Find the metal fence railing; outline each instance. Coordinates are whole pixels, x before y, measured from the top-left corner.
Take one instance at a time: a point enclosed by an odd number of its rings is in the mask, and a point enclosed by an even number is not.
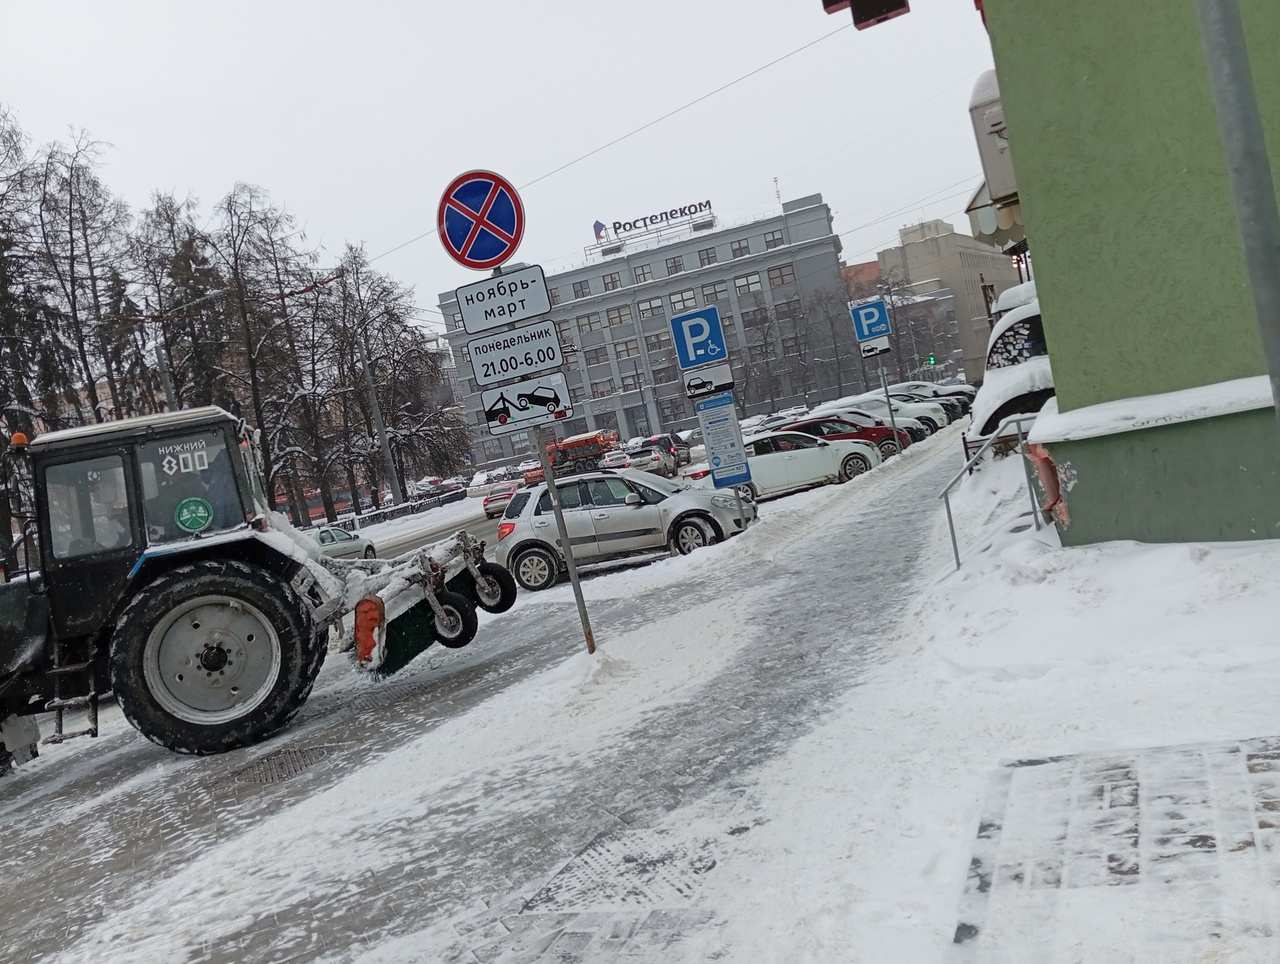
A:
[[[316,525],[327,525],[353,532],[372,525],[420,512],[466,498],[466,490],[461,489],[438,496],[411,500],[401,504],[370,511],[359,515],[351,514],[340,516],[332,523],[321,522]]]
[[[1041,529],[1043,524],[1026,449],[1028,427],[1036,421],[1036,414],[1028,414],[1005,419],[993,434],[984,441],[938,495],[944,501],[951,543],[957,571],[961,566],[961,562],[950,499],[951,491],[967,474],[971,474],[974,466],[997,443],[1010,443],[1016,437],[1018,451],[1024,470],[1034,523],[1037,530]],[[1005,433],[1004,429],[1012,424],[1016,429],[1016,435]],[[965,451],[967,456],[970,450],[966,442]]]

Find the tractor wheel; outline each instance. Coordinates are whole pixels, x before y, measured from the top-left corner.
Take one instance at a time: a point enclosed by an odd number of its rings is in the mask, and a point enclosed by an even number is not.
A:
[[[327,652],[326,639],[313,626],[308,606],[286,582],[263,570],[233,560],[206,560],[172,570],[139,589],[116,623],[111,642],[110,663],[112,687],[126,717],[147,739],[178,752],[206,755],[255,744],[286,725],[306,701]]]

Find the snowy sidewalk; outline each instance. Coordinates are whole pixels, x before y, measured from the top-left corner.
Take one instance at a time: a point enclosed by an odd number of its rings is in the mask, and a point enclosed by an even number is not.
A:
[[[757,775],[780,759],[878,664],[900,612],[908,605],[935,513],[931,497],[959,459],[953,431],[862,479],[768,504],[764,523],[737,540],[685,557],[600,577],[586,583],[602,653],[586,658],[566,590],[524,596],[510,613],[486,619],[475,645],[459,653],[431,653],[396,683],[367,686],[340,663],[328,667],[298,726],[271,744],[213,760],[176,759],[117,727],[96,750],[67,752],[0,791],[0,817],[9,827],[0,871],[32,909],[3,917],[3,945],[29,957],[76,961],[421,960],[601,960],[620,955],[645,960],[763,959],[728,930],[746,911],[742,890],[715,885],[723,867],[762,828],[792,826],[792,814],[766,805]]]

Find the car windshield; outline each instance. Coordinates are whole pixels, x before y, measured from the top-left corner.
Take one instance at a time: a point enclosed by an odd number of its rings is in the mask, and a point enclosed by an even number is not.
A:
[[[231,528],[245,523],[245,508],[241,502],[234,472],[220,428],[197,433],[148,441],[138,446],[144,516],[149,542],[154,544],[186,538],[204,531]]]

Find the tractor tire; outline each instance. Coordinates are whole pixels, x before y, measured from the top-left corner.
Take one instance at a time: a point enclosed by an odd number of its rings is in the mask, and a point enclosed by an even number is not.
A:
[[[307,699],[327,653],[326,640],[313,624],[307,603],[285,582],[267,572],[234,560],[205,560],[166,572],[138,590],[114,627],[110,649],[110,676],[115,695],[129,723],[150,740],[176,752],[202,755],[223,752],[257,743],[285,726]]]
[[[448,624],[443,624],[437,619],[432,620],[432,630],[436,640],[447,648],[455,649],[464,647],[472,641],[478,629],[478,621],[475,608],[467,597],[458,593],[445,590],[436,595],[449,620]]]

